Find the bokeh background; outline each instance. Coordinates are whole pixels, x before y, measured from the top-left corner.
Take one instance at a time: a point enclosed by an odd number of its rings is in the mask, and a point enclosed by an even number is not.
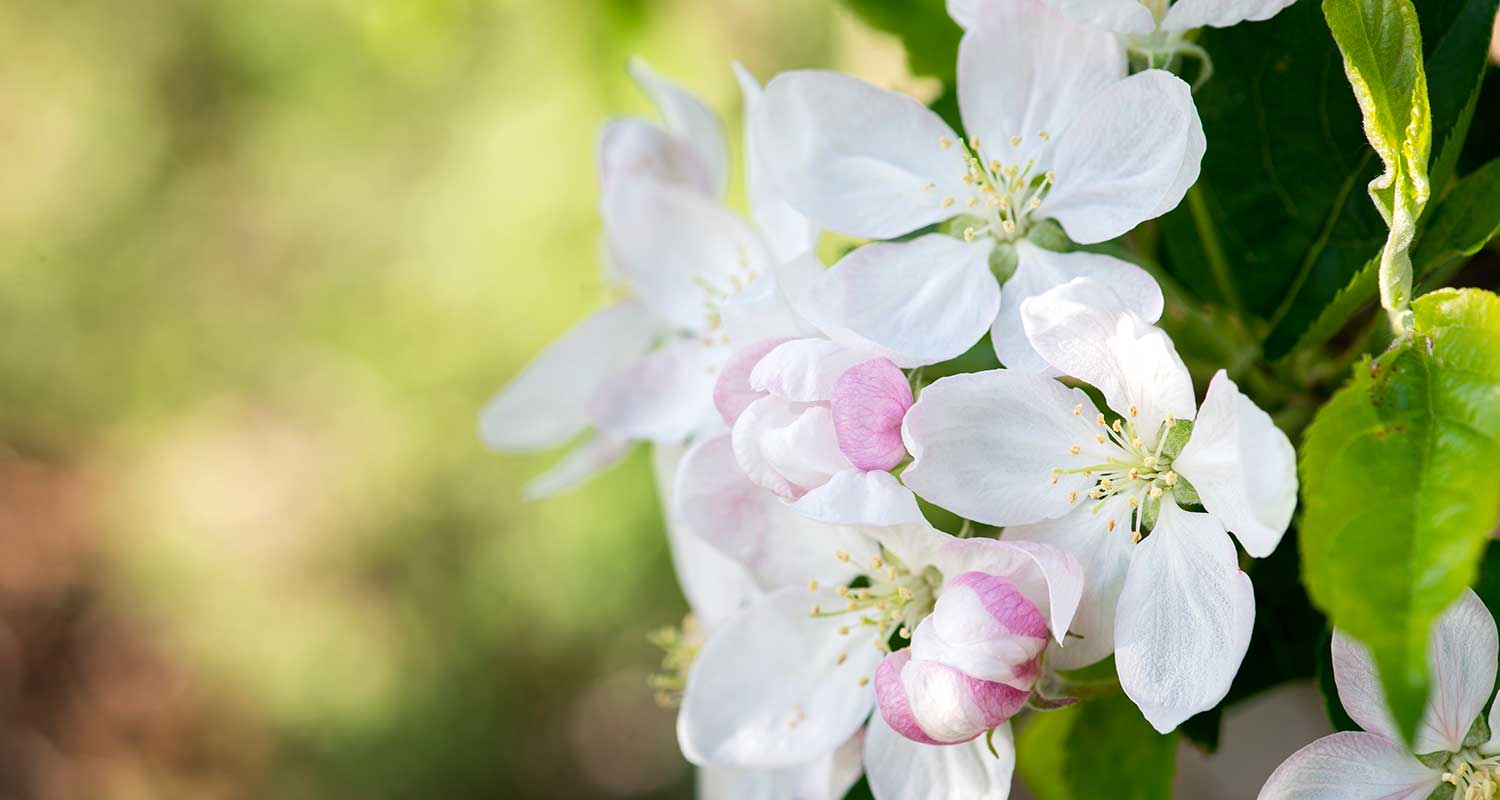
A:
[[[682,617],[645,452],[564,498],[524,503],[519,487],[552,459],[487,453],[475,436],[476,411],[534,352],[601,301],[593,141],[607,117],[649,111],[622,68],[637,53],[723,110],[738,147],[739,101],[728,65],[735,58],[763,77],[793,66],[832,66],[920,94],[934,89],[907,77],[899,44],[824,0],[60,0],[0,3],[0,725],[0,798],[149,798],[684,797],[692,775],[675,751],[671,713],[656,708],[644,681],[659,659],[644,633]]]

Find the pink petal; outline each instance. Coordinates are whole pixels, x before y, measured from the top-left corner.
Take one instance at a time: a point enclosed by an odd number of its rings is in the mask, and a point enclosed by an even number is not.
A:
[[[948,588],[967,587],[973,590],[985,608],[1000,627],[1012,634],[1032,637],[1045,640],[1050,636],[1046,622],[1034,603],[1018,590],[1014,584],[1006,578],[981,572],[971,571],[959,575],[950,582]]]
[[[880,358],[863,362],[846,370],[837,380],[831,402],[839,448],[854,466],[863,470],[888,470],[896,466],[907,455],[901,434],[902,421],[914,398],[907,377],[888,359]]]
[[[886,656],[877,669],[875,677],[876,697],[881,716],[892,728],[910,740],[925,744],[934,745],[942,743],[928,737],[918,724],[908,702],[905,688],[900,678],[900,672],[911,659],[911,648],[904,648]]]
[[[754,368],[769,352],[790,338],[769,338],[747,346],[735,352],[723,367],[713,389],[713,400],[716,408],[726,424],[732,426],[740,414],[753,402],[767,393],[751,388],[750,375]]]

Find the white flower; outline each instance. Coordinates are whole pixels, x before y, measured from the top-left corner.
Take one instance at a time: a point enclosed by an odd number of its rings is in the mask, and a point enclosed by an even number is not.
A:
[[[964,352],[992,326],[997,355],[1009,367],[1044,369],[1019,333],[1019,306],[1026,296],[1078,275],[1109,273],[1137,314],[1153,320],[1161,311],[1159,291],[1143,272],[1102,255],[1049,253],[1024,241],[1038,222],[1053,219],[1081,244],[1106,241],[1174,208],[1197,177],[1205,141],[1188,86],[1167,71],[1153,70],[1127,77],[1125,53],[1113,35],[1071,22],[1031,0],[1014,0],[964,34],[958,57],[958,100],[970,139],[966,141],[915,100],[837,73],[813,71],[784,73],[771,82],[751,124],[751,136],[789,204],[823,227],[855,236],[888,240],[937,223],[947,224],[953,235],[927,234],[906,242],[877,244],[856,250],[813,284],[806,306],[809,319],[836,340],[885,355],[900,367],[946,360]],[[1016,272],[1003,298],[989,268],[993,252],[1016,242]]]
[[[1275,548],[1289,522],[1296,499],[1295,457],[1289,441],[1221,370],[1213,379],[1200,409],[1195,409],[1192,380],[1167,335],[1107,299],[1108,289],[1088,279],[1079,279],[1026,302],[1023,315],[1027,332],[1037,350],[1055,369],[1096,386],[1116,419],[1107,418],[1083,391],[1013,369],[948,377],[927,388],[906,416],[903,433],[914,459],[901,478],[919,496],[971,519],[1007,527],[1006,537],[1050,543],[1071,553],[1085,566],[1089,591],[1071,631],[1081,637],[1051,663],[1062,668],[1081,666],[1114,651],[1121,685],[1151,723],[1164,732],[1223,699],[1248,645],[1254,614],[1253,592],[1225,529],[1234,532],[1251,557],[1265,557]],[[1207,514],[1181,508],[1201,503]]]
[[[601,209],[611,274],[628,297],[585,319],[543,352],[487,405],[480,417],[481,435],[490,446],[502,450],[540,450],[564,444],[589,426],[598,431],[553,471],[527,487],[530,495],[548,494],[572,486],[625,454],[634,440],[676,444],[720,427],[711,398],[717,373],[736,348],[772,335],[808,334],[814,330],[796,318],[772,274],[782,263],[810,250],[818,232],[778,200],[764,174],[763,160],[750,151],[747,166],[754,227],[729,210],[721,201],[726,166],[723,135],[713,111],[692,95],[634,61],[630,71],[663,114],[665,128],[637,118],[608,123],[599,146]],[[741,69],[740,76],[748,111],[758,103],[760,88]]]
[[[1496,623],[1483,602],[1469,589],[1436,620],[1427,653],[1433,686],[1411,750],[1404,745],[1393,720],[1372,657],[1361,643],[1336,630],[1332,646],[1334,675],[1341,704],[1364,732],[1341,732],[1317,740],[1292,755],[1274,772],[1259,794],[1260,800],[1425,800],[1445,783],[1453,785],[1453,800],[1492,800],[1500,796],[1500,719],[1500,702],[1493,704],[1486,722],[1479,717],[1495,689],[1498,650]]]
[[[1151,64],[1166,64],[1174,54],[1186,54],[1205,59],[1205,70],[1209,69],[1205,53],[1184,35],[1200,27],[1230,27],[1245,21],[1268,20],[1296,0],[1041,0],[1048,6],[1071,19],[1098,29],[1119,34],[1130,51],[1146,56]],[[982,24],[988,18],[1005,12],[1005,7],[1017,0],[948,0],[949,13],[958,24],[966,28]],[[1208,76],[1204,74],[1199,77],[1200,82]]]
[[[710,540],[691,513],[684,514],[672,487],[681,463],[687,465],[704,448],[700,445],[684,455],[681,447],[661,446],[653,447],[653,461],[667,525],[673,564],[690,607],[689,621],[673,644],[688,651],[675,656],[690,664],[702,642],[734,614],[758,600],[766,590],[788,585],[777,577],[790,573],[765,558],[788,559],[798,553],[798,540],[816,539],[819,532],[795,527],[797,515],[784,511],[794,526],[769,528],[786,535],[765,542],[769,547],[761,553],[737,553],[744,561],[725,555],[719,548],[734,542],[720,534]],[[699,772],[698,795],[703,800],[762,800],[766,798],[796,798],[800,800],[840,800],[858,779],[862,768],[862,736],[856,735],[830,752],[817,754],[801,762],[770,769],[703,768]],[[817,563],[821,578],[829,582],[851,579],[855,571],[851,565],[824,558],[814,563],[804,546],[795,582],[809,580],[808,564]],[[696,466],[712,468],[712,458],[699,457]]]
[[[1081,571],[1068,555],[1044,545],[983,539],[959,540],[921,524],[875,529],[865,548],[825,556],[835,561],[860,565],[868,579],[867,587],[850,589],[845,584],[773,591],[723,623],[708,640],[689,674],[678,726],[679,741],[688,760],[701,766],[772,769],[837,749],[868,724],[863,753],[864,769],[877,799],[1006,797],[1014,758],[1008,725],[1000,725],[992,739],[1001,759],[991,755],[983,739],[954,746],[920,745],[893,730],[875,709],[874,675],[893,637],[919,627],[956,577],[973,572],[1006,578],[1048,621],[1052,631],[1066,631],[1081,592]]]

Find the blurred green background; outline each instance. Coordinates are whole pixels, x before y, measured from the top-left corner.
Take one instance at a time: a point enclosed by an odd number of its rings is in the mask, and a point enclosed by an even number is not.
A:
[[[671,713],[656,708],[644,680],[659,658],[643,636],[686,610],[672,578],[645,451],[577,492],[543,503],[522,502],[518,488],[553,459],[486,453],[475,436],[476,411],[544,344],[600,303],[594,138],[608,116],[650,112],[622,68],[637,53],[723,110],[737,148],[740,104],[728,63],[738,58],[763,78],[790,66],[831,65],[910,89],[898,43],[863,28],[830,0],[63,0],[0,4],[0,611],[0,798],[684,797],[692,780],[674,745]]]

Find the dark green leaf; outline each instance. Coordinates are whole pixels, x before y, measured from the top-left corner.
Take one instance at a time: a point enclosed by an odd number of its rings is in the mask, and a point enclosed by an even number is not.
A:
[[[843,0],[844,4],[874,28],[894,35],[901,39],[906,50],[910,69],[914,74],[935,76],[949,81],[955,73],[957,50],[962,31],[947,13],[945,0]]]
[[[1323,341],[1375,298],[1374,274],[1350,290],[1354,278],[1379,251],[1388,228],[1362,189],[1381,170],[1363,135],[1359,110],[1343,71],[1342,60],[1316,3],[1300,2],[1266,22],[1203,30],[1199,41],[1214,57],[1215,75],[1195,96],[1209,143],[1201,177],[1190,198],[1163,219],[1167,267],[1203,299],[1234,307],[1217,274],[1228,275],[1246,313],[1272,322],[1264,346],[1272,358],[1290,353],[1316,321],[1320,335],[1306,337],[1306,345]],[[1473,93],[1477,72],[1460,81],[1461,65],[1483,59],[1484,47],[1471,40],[1470,20],[1494,9],[1497,0],[1421,0],[1418,11],[1422,25],[1435,139],[1435,165],[1444,163],[1450,148],[1462,146],[1465,130],[1460,113]],[[1204,238],[1216,243],[1223,262],[1218,270],[1213,267]],[[1346,289],[1349,295],[1321,321],[1318,315]]]
[[[1453,260],[1476,253],[1500,230],[1500,160],[1495,160],[1457,182],[1432,212],[1418,245],[1414,259],[1418,275],[1425,275]]]
[[[1380,357],[1357,366],[1354,378],[1319,412],[1303,441],[1301,467],[1304,513],[1300,527],[1305,582],[1312,597],[1337,626],[1371,646],[1397,720],[1408,736],[1418,722],[1428,686],[1426,647],[1431,621],[1473,580],[1484,542],[1500,516],[1500,481],[1492,468],[1500,457],[1500,296],[1477,290],[1441,290],[1415,302],[1415,334]]]
[[[1055,712],[1035,715],[1020,731],[1017,738],[1017,771],[1038,800],[1093,800],[1106,797],[1115,800],[1163,800],[1172,796],[1177,734],[1159,735],[1124,694],[1110,694]]]

